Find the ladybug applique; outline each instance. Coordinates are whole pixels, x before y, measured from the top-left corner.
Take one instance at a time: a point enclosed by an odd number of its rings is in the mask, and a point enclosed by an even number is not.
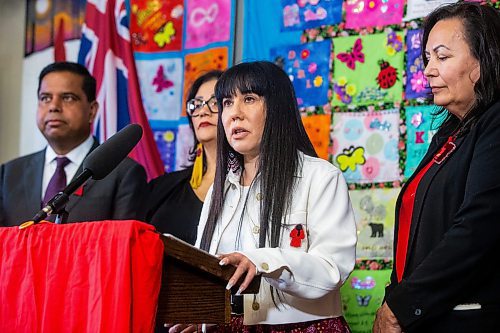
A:
[[[396,82],[398,79],[397,75],[398,75],[396,68],[392,67],[387,61],[383,60],[379,60],[379,62],[378,63],[381,69],[376,79],[377,82],[380,88],[384,89],[388,89],[392,87]]]

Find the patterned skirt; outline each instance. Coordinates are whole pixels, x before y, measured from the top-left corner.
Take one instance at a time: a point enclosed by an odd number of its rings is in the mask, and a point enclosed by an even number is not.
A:
[[[351,333],[347,323],[343,317],[330,318],[314,321],[285,324],[265,325],[261,324],[257,325],[243,325],[243,315],[232,315],[230,324],[226,324],[208,328],[208,333],[303,333],[301,332],[310,333]]]

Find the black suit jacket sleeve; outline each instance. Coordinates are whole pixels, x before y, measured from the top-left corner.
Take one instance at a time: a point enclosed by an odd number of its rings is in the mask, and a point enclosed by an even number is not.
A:
[[[136,163],[127,163],[121,170],[121,175],[117,178],[119,179],[114,200],[114,208],[112,214],[112,219],[118,220],[134,218],[138,220],[145,221],[145,199],[148,193],[145,169],[140,165]]]
[[[416,222],[417,237],[424,238],[432,234],[420,230],[424,223],[430,225],[446,214],[450,214],[449,228],[443,232],[443,236],[424,257],[400,283],[392,284],[387,290],[386,301],[402,326],[406,328],[419,325],[422,320],[426,320],[450,310],[464,299],[474,301],[483,297],[478,287],[486,277],[485,271],[489,266],[488,262],[499,249],[500,237],[500,171],[500,106],[498,103],[487,111],[464,138],[460,147],[432,179],[426,193],[425,202],[419,214],[420,221],[412,220],[412,226]],[[457,183],[463,183],[464,192],[455,194],[446,191],[446,186],[452,186],[454,178]],[[440,212],[442,206],[459,208],[450,212]]]

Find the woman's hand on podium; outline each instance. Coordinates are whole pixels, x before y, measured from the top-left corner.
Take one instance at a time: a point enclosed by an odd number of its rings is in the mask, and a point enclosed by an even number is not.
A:
[[[204,332],[211,332],[218,325],[210,324],[165,324],[165,328],[169,328],[169,333],[183,333]]]
[[[203,325],[189,324],[165,324],[165,328],[169,328],[168,332],[171,333],[185,333],[202,332],[201,327]]]
[[[237,252],[226,254],[220,254],[217,256],[221,259],[219,263],[221,266],[228,265],[232,265],[236,267],[236,269],[233,275],[229,280],[226,289],[231,289],[240,279],[246,273],[244,280],[240,285],[236,295],[240,295],[249,285],[253,279],[257,274],[257,269],[253,262],[249,260],[246,256],[242,254]]]

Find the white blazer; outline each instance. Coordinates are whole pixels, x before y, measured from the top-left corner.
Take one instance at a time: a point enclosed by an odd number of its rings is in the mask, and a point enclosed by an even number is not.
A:
[[[354,214],[349,197],[346,183],[340,171],[329,162],[300,153],[301,164],[294,189],[290,214],[283,218],[281,244],[278,248],[257,248],[258,241],[249,241],[252,237],[242,237],[245,241],[241,252],[253,262],[263,277],[259,294],[255,295],[245,295],[244,310],[244,324],[276,324],[302,322],[334,317],[342,315],[342,307],[339,289],[349,276],[355,264],[355,250],[357,238]],[[240,216],[233,216],[241,199],[240,176],[230,171],[225,184],[226,192],[224,208],[213,236],[209,253],[217,254],[221,239],[228,228],[229,222],[238,223]],[[246,209],[254,221],[259,221],[259,181],[252,187]],[[211,201],[212,187],[207,194],[201,214],[196,245],[199,247],[208,216]],[[302,224],[306,236],[301,242],[300,247],[291,247],[291,232],[298,224]],[[270,285],[282,292],[285,300],[276,307],[271,298]],[[250,228],[241,228],[241,232],[252,233]],[[227,239],[235,239],[235,235],[225,235]]]

